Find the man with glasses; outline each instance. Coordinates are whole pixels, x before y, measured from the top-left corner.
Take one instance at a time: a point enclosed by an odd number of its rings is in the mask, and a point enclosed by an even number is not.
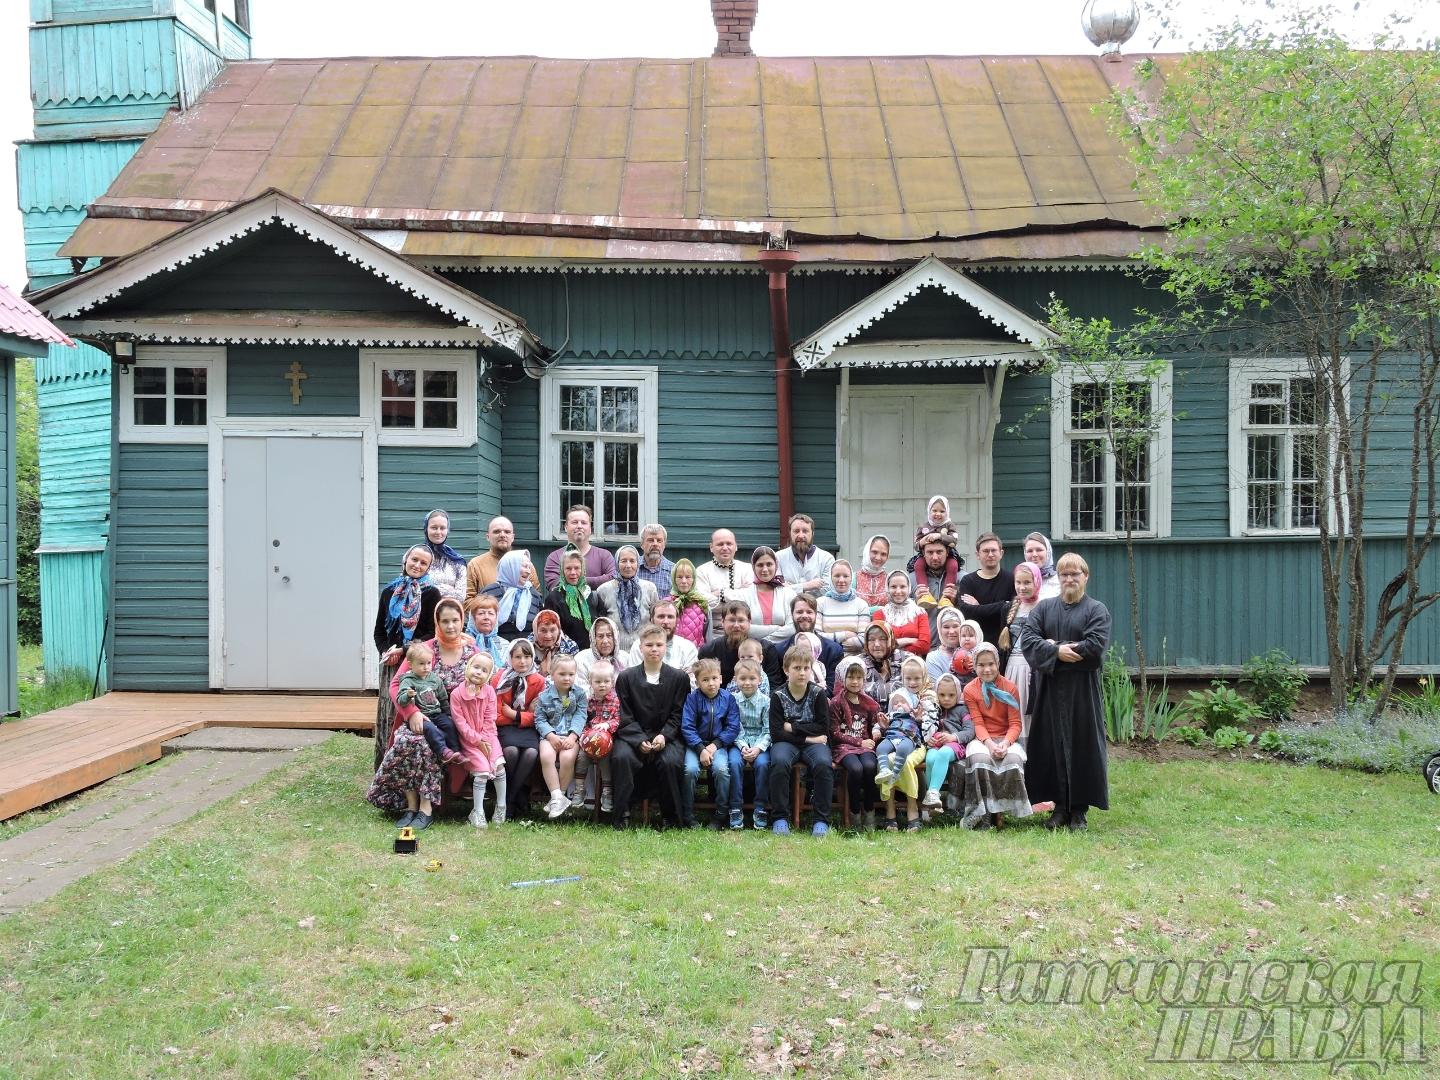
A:
[[[1037,680],[1025,778],[1026,788],[1032,802],[1053,801],[1056,807],[1045,824],[1048,829],[1086,830],[1088,808],[1108,809],[1107,757],[1101,695],[1101,666],[1110,639],[1111,615],[1103,603],[1086,595],[1089,567],[1077,553],[1067,553],[1056,563],[1062,594],[1041,601],[1027,618],[1022,651]]]

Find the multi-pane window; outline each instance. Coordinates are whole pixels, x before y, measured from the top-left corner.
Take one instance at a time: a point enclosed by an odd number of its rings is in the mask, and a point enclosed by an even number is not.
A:
[[[1055,417],[1056,479],[1064,478],[1069,484],[1056,484],[1056,516],[1062,518],[1061,536],[1163,535],[1168,523],[1160,519],[1168,508],[1165,478],[1160,474],[1161,446],[1168,438],[1168,417],[1162,407],[1157,413],[1162,380],[1146,378],[1103,384],[1068,373],[1055,382],[1059,395]]]
[[[422,367],[386,367],[380,369],[380,418],[381,428],[454,432],[458,428],[460,400],[459,372],[453,368],[434,370]]]
[[[591,507],[594,536],[606,539],[637,538],[645,522],[653,519],[655,395],[653,372],[635,373],[598,369],[581,374],[571,370],[548,375],[543,396],[549,453],[542,463],[545,525],[553,535],[561,535],[567,510],[574,504]]]
[[[140,346],[133,361],[120,367],[119,438],[128,442],[207,442],[209,420],[224,415],[224,348],[169,346]]]
[[[361,415],[376,419],[380,445],[469,446],[475,443],[478,423],[478,358],[472,350],[444,349],[365,348],[361,350],[362,371],[367,389]]]
[[[1325,436],[1324,407],[1315,382],[1304,361],[1231,362],[1230,409],[1231,499],[1232,533],[1312,532],[1319,528],[1323,504],[1319,466],[1321,438]]]

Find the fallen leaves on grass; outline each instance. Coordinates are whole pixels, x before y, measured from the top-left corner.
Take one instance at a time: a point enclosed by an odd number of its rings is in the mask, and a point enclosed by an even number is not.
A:
[[[301,929],[313,929],[316,924],[316,916],[311,915],[299,920],[296,925]]]

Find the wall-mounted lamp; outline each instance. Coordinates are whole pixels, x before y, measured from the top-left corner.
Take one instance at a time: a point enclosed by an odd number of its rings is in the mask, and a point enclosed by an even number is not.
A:
[[[126,339],[115,339],[112,344],[112,351],[114,359],[120,364],[121,374],[128,374],[134,357],[134,344],[132,340]]]

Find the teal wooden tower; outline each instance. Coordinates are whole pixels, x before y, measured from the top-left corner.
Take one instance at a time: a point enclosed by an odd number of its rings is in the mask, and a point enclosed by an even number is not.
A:
[[[227,60],[250,58],[249,0],[32,0],[29,45],[34,138],[17,146],[18,204],[23,216],[29,288],[37,290],[85,269],[56,254],[82,219],[88,203],[101,196],[169,110],[190,107]],[[112,429],[110,358],[98,349],[54,347],[35,363],[40,414],[41,532],[39,559],[45,670],[103,671],[102,654],[109,590],[108,558]]]

